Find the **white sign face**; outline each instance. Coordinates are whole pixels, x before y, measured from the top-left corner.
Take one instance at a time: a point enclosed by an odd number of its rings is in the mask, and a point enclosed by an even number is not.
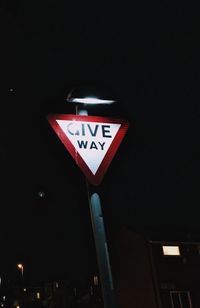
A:
[[[109,123],[91,122],[83,121],[75,120],[77,121],[69,120],[56,120],[56,121],[62,130],[71,142],[76,150],[87,165],[91,172],[95,175],[109,148],[112,142],[120,128],[122,124],[114,123]]]

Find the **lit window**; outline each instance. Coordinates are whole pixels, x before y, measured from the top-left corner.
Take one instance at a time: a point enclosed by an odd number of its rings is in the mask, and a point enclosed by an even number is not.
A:
[[[180,251],[179,246],[162,246],[163,252],[164,255],[175,256],[180,256]]]

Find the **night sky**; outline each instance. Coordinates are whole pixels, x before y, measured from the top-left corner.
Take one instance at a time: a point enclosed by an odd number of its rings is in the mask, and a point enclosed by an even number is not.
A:
[[[91,229],[85,180],[82,174],[47,122],[46,117],[48,113],[75,113],[74,108],[65,102],[64,97],[75,86],[83,86],[98,85],[111,90],[119,100],[116,105],[89,111],[91,115],[106,115],[130,120],[130,128],[99,189],[101,195],[106,226],[110,241],[121,228],[127,227],[148,237],[152,234],[184,231],[187,236],[200,237],[199,217],[200,213],[199,200],[200,147],[199,143],[200,121],[199,90],[199,17],[195,8],[174,3],[153,4],[148,1],[139,1],[132,9],[124,3],[110,5],[92,2],[93,4],[47,0],[40,1],[8,0],[0,3],[1,71],[1,116],[0,129],[1,145],[0,149],[1,207],[0,239],[1,243],[0,268],[2,275],[15,275],[17,262],[23,262],[28,281],[37,281],[68,275],[87,275],[96,270],[94,246]],[[41,190],[45,194],[42,199],[38,194]]]

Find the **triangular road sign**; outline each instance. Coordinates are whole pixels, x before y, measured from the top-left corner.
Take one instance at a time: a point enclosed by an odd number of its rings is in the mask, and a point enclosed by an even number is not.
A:
[[[127,131],[129,125],[128,121],[103,117],[62,114],[55,114],[53,115],[48,115],[47,118],[50,124],[64,145],[76,162],[90,183],[94,185],[99,185],[119,146]]]

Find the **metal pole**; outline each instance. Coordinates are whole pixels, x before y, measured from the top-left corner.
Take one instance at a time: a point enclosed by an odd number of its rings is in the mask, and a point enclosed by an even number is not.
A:
[[[114,293],[114,289],[111,269],[110,262],[108,247],[107,243],[106,238],[104,223],[99,194],[95,193],[90,194],[89,189],[89,185],[86,180],[87,187],[87,191],[89,200],[89,205],[93,232],[95,244],[100,277],[104,307],[105,308],[116,308],[117,306]],[[87,116],[88,113],[86,108],[79,109],[76,105],[76,114],[81,115]]]
[[[106,239],[103,216],[101,208],[101,204],[99,195],[97,193],[93,193],[90,198],[90,202],[89,202],[91,218],[94,237],[96,249],[98,265],[99,269],[101,283],[103,299],[104,303],[104,308],[116,308],[116,303],[114,293],[114,289],[111,269],[109,256],[108,247]]]

